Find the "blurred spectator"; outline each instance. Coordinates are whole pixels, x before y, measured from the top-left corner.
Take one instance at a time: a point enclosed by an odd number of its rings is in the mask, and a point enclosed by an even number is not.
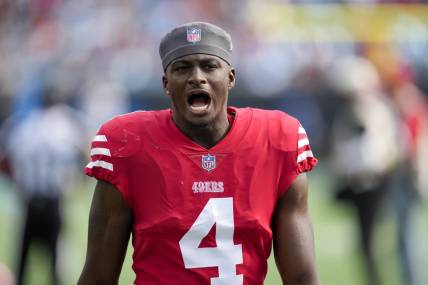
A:
[[[82,91],[83,93],[82,100],[80,103],[83,111],[87,117],[86,121],[88,130],[91,132],[95,133],[99,127],[104,121],[108,120],[117,115],[122,114],[128,111],[129,105],[128,98],[122,87],[120,85],[113,82],[102,81],[91,78]]]
[[[25,209],[25,217],[21,243],[18,256],[17,273],[17,285],[24,284],[24,278],[30,246],[35,242],[40,242],[47,250],[50,262],[51,284],[59,284],[59,279],[56,268],[57,252],[57,244],[62,222],[61,213],[61,199],[65,191],[69,190],[75,183],[79,167],[79,159],[81,151],[81,142],[82,130],[79,122],[73,111],[67,106],[59,102],[54,89],[49,87],[43,97],[43,104],[42,109],[33,111],[20,122],[9,121],[14,126],[7,128],[5,154],[10,166],[13,181],[15,182]],[[30,284],[31,280],[26,280],[26,284]]]
[[[428,109],[427,98],[415,83],[415,73],[408,63],[402,58],[389,46],[370,46],[367,51],[368,55],[380,71],[382,79],[402,122],[401,136],[405,143],[404,154],[394,180],[394,208],[396,212],[398,237],[399,253],[404,284],[408,285],[423,284],[423,270],[418,261],[418,253],[420,242],[418,240],[415,225],[415,214],[422,197],[426,197],[428,193],[428,187],[424,164],[427,158],[428,148],[427,140],[428,134]]]
[[[374,250],[372,240],[377,219],[383,203],[389,193],[388,188],[399,160],[400,150],[398,140],[398,124],[392,106],[380,92],[380,81],[374,66],[367,60],[356,56],[338,60],[330,71],[331,81],[339,96],[346,96],[346,100],[336,117],[332,129],[332,149],[331,164],[334,171],[338,198],[351,202],[356,207],[361,236],[360,235],[369,285],[377,285],[381,284],[379,269],[375,262]]]
[[[413,63],[420,65],[418,75],[428,66],[426,59],[428,34],[423,16],[425,12],[415,13],[414,9],[400,9],[404,16],[391,17],[389,5],[356,5],[356,9],[350,4],[345,10],[339,5],[310,5],[302,8],[292,3],[302,4],[315,3],[332,4],[355,3],[420,3],[425,1],[342,1],[319,1],[315,0],[283,1],[252,1],[248,0],[228,1],[172,1],[134,0],[118,1],[80,0],[71,1],[57,0],[36,0],[32,1],[0,1],[0,54],[3,60],[0,69],[0,84],[4,85],[9,94],[18,94],[25,80],[38,66],[47,62],[57,61],[48,68],[52,69],[73,57],[82,63],[74,73],[80,76],[96,72],[104,76],[115,85],[121,85],[125,92],[134,96],[156,97],[162,86],[155,75],[162,72],[151,55],[157,52],[157,44],[162,34],[177,24],[203,19],[225,27],[237,39],[235,49],[240,51],[234,59],[234,65],[241,70],[239,88],[234,92],[239,96],[280,97],[293,78],[306,64],[334,59],[338,45],[371,39],[384,41],[394,39],[404,55],[411,58]],[[368,9],[365,18],[359,19],[359,9]],[[175,11],[170,17],[163,17],[167,11]],[[368,24],[373,29],[366,29],[358,23]],[[420,84],[424,84],[426,80],[422,79]]]
[[[427,194],[426,181],[426,171],[425,167],[421,167],[421,160],[426,162],[427,156],[427,146],[426,142],[427,134],[427,104],[424,99],[419,90],[415,85],[409,82],[395,90],[392,96],[393,102],[397,105],[404,128],[401,135],[406,139],[406,146],[402,162],[395,178],[395,199],[394,207],[396,211],[400,262],[402,267],[403,281],[405,285],[423,285],[422,279],[423,269],[418,261],[418,251],[423,240],[418,240],[415,225],[415,214],[423,196]]]

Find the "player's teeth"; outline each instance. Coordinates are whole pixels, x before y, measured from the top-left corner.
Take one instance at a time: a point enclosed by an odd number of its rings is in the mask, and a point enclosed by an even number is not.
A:
[[[208,103],[207,105],[197,106],[190,106],[190,108],[196,111],[202,111],[207,109],[208,107]]]

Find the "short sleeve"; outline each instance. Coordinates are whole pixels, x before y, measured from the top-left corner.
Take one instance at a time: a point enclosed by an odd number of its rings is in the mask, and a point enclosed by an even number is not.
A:
[[[309,139],[307,135],[305,130],[301,124],[299,124],[297,138],[298,138],[297,142],[296,161],[296,170],[298,174],[311,171],[316,165],[318,161],[314,156],[310,144]]]
[[[131,199],[128,185],[129,181],[128,175],[129,171],[127,171],[129,156],[125,155],[121,155],[126,146],[122,137],[122,127],[114,121],[110,121],[101,127],[97,134],[92,138],[90,153],[90,161],[86,166],[84,170],[85,174],[96,179],[105,181],[113,185],[121,192],[122,196],[129,207],[131,207]]]
[[[278,197],[282,196],[283,193],[286,192],[298,175],[302,173],[311,171],[315,167],[318,162],[312,151],[307,133],[299,121],[294,118],[287,116],[282,120],[281,136],[280,141],[282,141],[282,167],[281,176],[279,180]]]

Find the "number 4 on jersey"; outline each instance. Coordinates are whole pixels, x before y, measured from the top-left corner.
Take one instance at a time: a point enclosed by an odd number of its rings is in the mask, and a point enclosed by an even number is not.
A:
[[[236,275],[236,265],[243,263],[242,245],[235,245],[233,241],[234,229],[233,198],[210,198],[207,203],[191,227],[182,238],[179,243],[186,269],[210,267],[218,267],[219,276],[211,278],[211,285],[243,285],[243,275]],[[208,235],[211,229],[215,225],[216,227],[216,241],[217,247],[213,248],[199,248],[199,245],[204,237]]]

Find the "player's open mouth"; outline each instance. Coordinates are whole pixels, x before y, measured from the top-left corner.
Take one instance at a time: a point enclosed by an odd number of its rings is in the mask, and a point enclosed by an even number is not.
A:
[[[193,92],[188,96],[187,101],[189,107],[192,113],[196,113],[198,114],[205,113],[208,109],[210,105],[211,99],[207,92],[202,91],[200,92]]]

